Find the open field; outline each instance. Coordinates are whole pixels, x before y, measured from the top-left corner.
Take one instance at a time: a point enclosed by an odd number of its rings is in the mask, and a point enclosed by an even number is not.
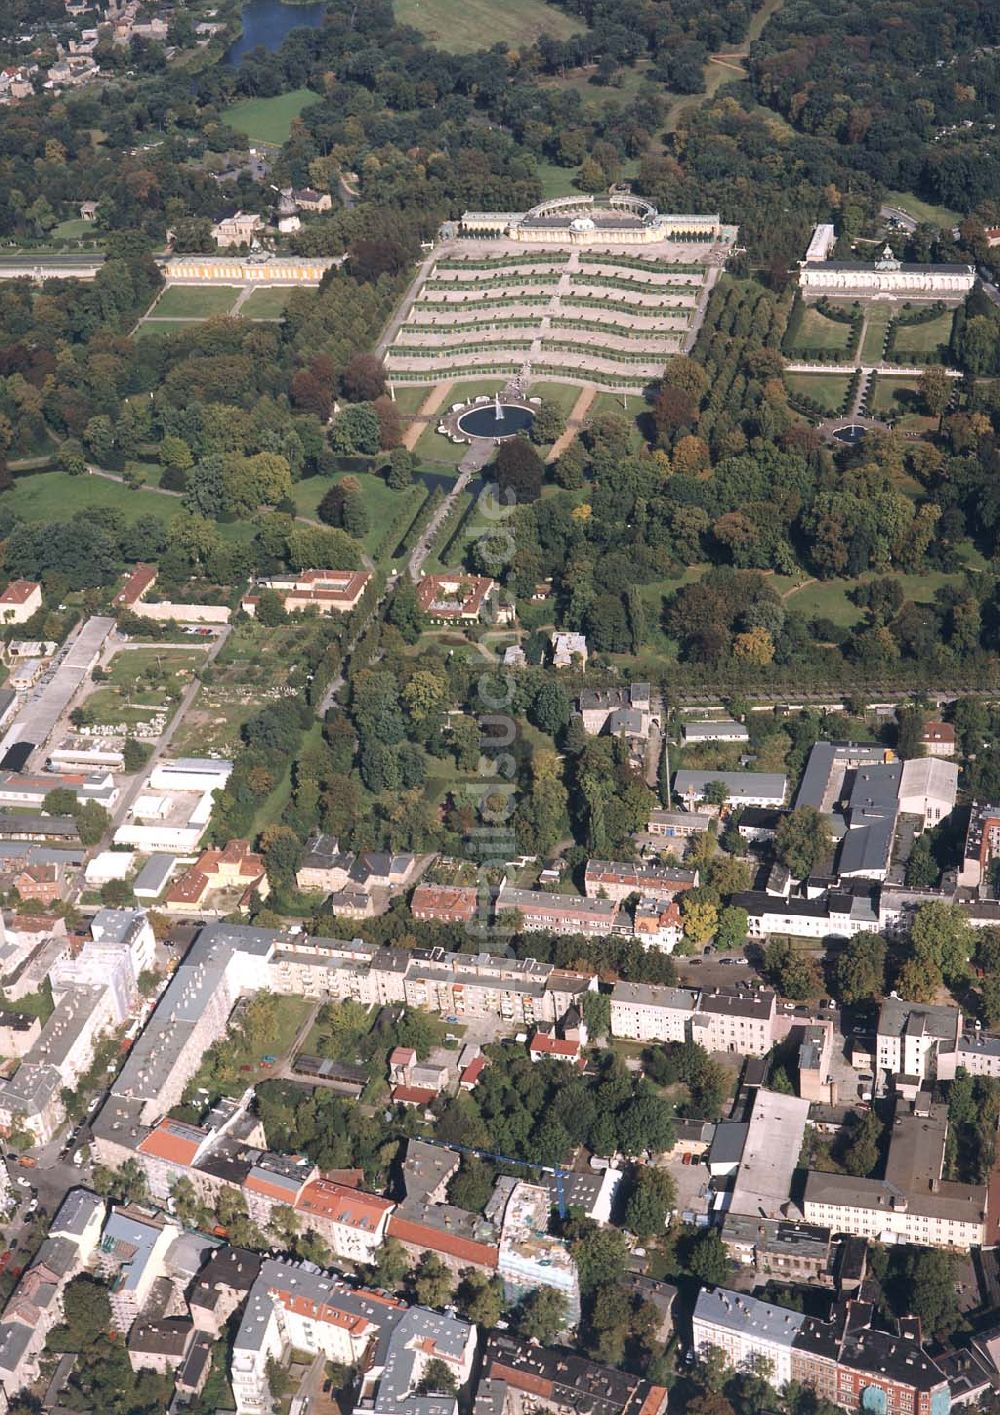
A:
[[[547,200],[577,195],[581,191],[575,184],[579,169],[575,167],[564,167],[547,160],[537,159],[535,165],[543,190],[543,198]]]
[[[131,490],[121,483],[101,477],[87,475],[74,477],[58,470],[15,478],[14,487],[3,495],[3,505],[25,521],[65,521],[81,510],[97,507],[120,510],[129,522],[143,516],[154,516],[168,524],[182,509],[180,499],[147,489]],[[222,539],[246,542],[253,538],[256,528],[248,522],[220,523],[216,527]]]
[[[916,411],[919,407],[918,379],[912,378],[894,378],[880,375],[877,381],[872,402],[873,411],[880,413],[892,413],[897,415]]]
[[[788,609],[809,617],[825,617],[841,627],[850,627],[863,618],[863,612],[848,599],[849,592],[871,576],[865,576],[858,580],[832,579],[807,584],[801,591],[791,594],[785,602]],[[946,574],[942,572],[929,572],[921,575],[892,574],[891,577],[899,582],[906,598],[916,602],[931,603],[936,590],[947,584],[961,584],[962,574]]]
[[[239,313],[244,319],[258,319],[279,318],[283,316],[291,290],[282,288],[263,289],[254,290],[241,307]]]
[[[784,376],[786,384],[793,393],[799,393],[815,400],[831,413],[836,414],[841,410],[850,384],[850,376],[841,374],[816,374],[786,373]]]
[[[805,306],[796,345],[803,348],[846,351],[849,345],[852,329],[849,324],[828,318],[813,306]]]
[[[582,389],[575,385],[551,382],[533,382],[529,390],[529,396],[538,397],[557,406],[568,417],[579,397]]]
[[[860,354],[862,363],[870,365],[879,363],[882,358],[887,329],[898,313],[898,308],[892,304],[875,302],[865,308],[866,322],[865,333]]]
[[[239,290],[231,286],[193,286],[176,284],[167,286],[154,307],[150,312],[155,318],[206,318],[213,315],[228,313],[238,296]]]
[[[920,324],[909,325],[901,324],[897,326],[894,347],[897,355],[911,355],[919,362],[922,356],[948,346],[954,319],[954,312],[948,308],[936,318]]]
[[[947,208],[927,203],[909,193],[894,191],[886,191],[887,204],[896,206],[907,212],[918,221],[945,228],[949,228],[959,223],[962,219],[962,214]]]
[[[621,81],[614,84],[601,84],[595,81],[597,67],[575,69],[563,75],[540,78],[537,84],[540,88],[577,93],[586,107],[597,108],[610,101],[625,105],[635,98],[644,82],[649,80],[650,63],[644,61],[636,66],[620,70],[616,77]]]
[[[224,110],[223,119],[233,129],[244,134],[253,141],[282,145],[288,139],[293,121],[309,106],[319,101],[319,96],[306,88],[301,88],[274,97],[247,99],[232,105]]]
[[[563,12],[538,0],[510,0],[502,7],[495,6],[491,0],[466,0],[459,6],[452,0],[397,0],[394,7],[397,23],[414,26],[432,43],[452,53],[468,53],[487,48],[503,40],[516,48],[527,48],[545,33],[565,41],[583,28]]]
[[[411,515],[415,515],[420,499],[420,488],[415,485],[403,491],[395,491],[389,488],[380,473],[345,473],[331,478],[315,477],[293,484],[292,495],[300,515],[315,519],[318,505],[334,483],[340,480],[343,475],[352,475],[358,483],[369,517],[369,529],[360,542],[370,555],[376,551],[388,528],[408,505],[411,509]]]
[[[204,661],[205,651],[157,647],[130,649],[117,653],[109,668],[110,679],[86,698],[84,706],[89,722],[111,726],[122,722],[131,727],[148,723],[160,712],[168,714]]]
[[[430,389],[426,386],[399,385],[395,390],[395,404],[404,416],[416,414],[427,399]]]
[[[78,217],[69,219],[57,224],[49,234],[49,240],[55,243],[66,241],[75,241],[90,236],[96,236],[94,223]]]
[[[144,322],[139,325],[133,337],[137,338],[160,337],[181,333],[196,327],[199,321],[191,319],[164,319]]]

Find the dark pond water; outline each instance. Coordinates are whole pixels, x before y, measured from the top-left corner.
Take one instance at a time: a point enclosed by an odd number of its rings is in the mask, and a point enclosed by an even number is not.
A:
[[[534,419],[534,414],[530,410],[517,406],[502,404],[500,410],[502,416],[498,417],[495,404],[487,404],[477,408],[461,416],[457,425],[460,431],[470,436],[486,438],[504,438],[513,436],[529,427]]]
[[[274,52],[290,31],[300,27],[318,27],[322,22],[326,8],[325,3],[285,4],[278,0],[251,0],[242,10],[241,18],[243,33],[230,47],[223,57],[223,63],[232,67],[237,66],[244,55],[259,46]]]
[[[856,444],[863,440],[866,434],[866,428],[853,424],[835,430],[833,436],[837,439],[848,444]]]

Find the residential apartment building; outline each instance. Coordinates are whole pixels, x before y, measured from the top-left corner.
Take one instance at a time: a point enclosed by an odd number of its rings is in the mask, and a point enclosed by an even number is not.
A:
[[[891,1076],[910,1077],[920,1081],[937,1077],[939,1055],[954,1053],[962,1030],[962,1013],[953,1006],[914,1003],[890,996],[881,1005],[876,1030],[876,1066]]]
[[[633,894],[669,898],[697,886],[699,879],[698,870],[687,870],[656,864],[636,864],[588,859],[585,870],[584,882],[585,894],[590,899],[605,899],[620,903]]]
[[[414,890],[410,903],[411,914],[418,920],[451,923],[470,923],[476,918],[479,907],[478,889],[474,886],[457,886],[421,884]]]
[[[870,885],[861,881],[849,888],[825,890],[813,898],[791,897],[759,891],[745,891],[733,896],[732,905],[745,909],[748,917],[748,935],[755,939],[764,939],[776,934],[802,938],[848,938],[859,932],[877,931],[880,925],[875,893]]]
[[[230,1375],[238,1415],[264,1415],[273,1408],[267,1373],[269,1361],[282,1361],[292,1348],[360,1370],[360,1402],[377,1415],[455,1415],[458,1403],[454,1396],[426,1399],[419,1394],[420,1381],[431,1361],[443,1361],[458,1388],[465,1384],[471,1374],[476,1348],[476,1329],[467,1322],[348,1285],[335,1275],[308,1269],[300,1264],[266,1260],[252,1289],[234,1342]]]
[[[548,1412],[552,1415],[666,1415],[668,1390],[632,1373],[593,1362],[563,1348],[550,1349],[520,1339],[505,1332],[492,1332],[487,1339],[474,1415],[513,1415],[517,1412]]]
[[[507,912],[518,914],[519,926],[525,932],[548,931],[565,934],[583,934],[589,936],[607,936],[613,931],[618,915],[618,903],[610,898],[585,898],[575,895],[512,888],[504,884],[496,897],[496,912],[498,917]]]
[[[697,1009],[691,1020],[691,1039],[711,1051],[722,1051],[745,1056],[759,1056],[767,1053],[773,1044],[777,999],[773,992],[762,990],[751,992],[734,989],[713,989],[700,992]]]
[[[42,589],[39,583],[23,579],[15,579],[9,583],[0,595],[0,624],[22,624],[32,617],[42,606]]]
[[[927,1247],[966,1249],[983,1245],[987,1233],[987,1186],[958,1183],[942,1179],[947,1131],[946,1110],[936,1104],[917,1113],[903,1113],[899,1105],[891,1134],[884,1178],[868,1179],[811,1171],[807,1174],[803,1202],[805,1220],[830,1227],[834,1231],[882,1241],[903,1241]]]
[[[698,991],[635,983],[616,982],[611,995],[611,1032],[613,1036],[640,1041],[682,1042],[690,1037],[690,1027],[699,996]]]
[[[87,1189],[71,1189],[55,1214],[49,1234],[27,1266],[0,1319],[0,1405],[4,1410],[19,1392],[38,1380],[41,1370],[40,1361],[49,1332],[63,1319],[63,1295],[66,1284],[91,1260],[105,1211],[105,1202]]]
[[[305,1226],[315,1232],[326,1242],[337,1257],[360,1264],[372,1264],[375,1260],[375,1255],[385,1238],[389,1218],[395,1206],[390,1200],[320,1178],[315,1178],[303,1187],[295,1202],[295,1208]]]
[[[792,1381],[811,1387],[821,1398],[848,1410],[879,1410],[892,1415],[947,1415],[949,1400],[948,1382],[943,1370],[925,1353],[917,1320],[903,1317],[895,1333],[873,1327],[874,1309],[871,1303],[851,1300],[837,1304],[827,1322],[719,1287],[699,1292],[693,1317],[693,1347],[700,1354],[720,1349],[734,1366],[742,1369],[761,1359],[770,1366],[770,1381],[780,1389]]]
[[[127,1335],[148,1300],[154,1281],[166,1272],[166,1253],[182,1231],[179,1225],[165,1216],[153,1217],[143,1212],[142,1216],[129,1208],[113,1208],[104,1225],[97,1254],[98,1270],[109,1283],[109,1297],[116,1330]]]

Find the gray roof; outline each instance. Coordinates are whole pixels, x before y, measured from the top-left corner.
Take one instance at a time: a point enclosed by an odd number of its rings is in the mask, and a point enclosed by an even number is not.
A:
[[[698,999],[698,991],[679,989],[664,986],[625,982],[615,983],[611,996],[613,1001],[627,1004],[655,1006],[693,1012]]]
[[[681,769],[675,773],[673,788],[678,795],[701,794],[708,782],[722,782],[726,789],[730,800],[736,802],[749,796],[783,800],[787,787],[787,777],[780,773],[718,771]]]
[[[955,1037],[959,1016],[958,1009],[949,1005],[917,1003],[891,997],[882,1002],[877,1027],[877,1035],[900,1037],[906,1032],[912,1035],[917,1029],[920,1034],[935,1037],[942,1040],[950,1040]]]
[[[721,1288],[710,1291],[703,1289],[699,1292],[693,1318],[741,1334],[753,1334],[775,1345],[791,1347],[798,1332],[806,1320],[804,1314],[763,1302],[751,1296]]]
[[[795,800],[796,806],[811,805],[818,809],[822,809],[834,766],[839,763],[843,770],[848,762],[878,763],[884,761],[885,748],[877,744],[859,744],[848,742],[819,741],[812,747]]]
[[[137,894],[155,897],[162,891],[176,867],[177,861],[176,856],[162,852],[155,852],[148,860],[134,880],[133,889]]]
[[[904,1191],[885,1180],[856,1178],[852,1176],[810,1170],[805,1179],[804,1202],[843,1207],[861,1208],[891,1213],[903,1203],[910,1214],[925,1215],[963,1223],[981,1223],[985,1217],[987,1191],[985,1187],[968,1185],[941,1180],[937,1192]]]
[[[103,1212],[105,1208],[105,1200],[89,1190],[81,1188],[74,1188],[67,1193],[53,1220],[51,1231],[81,1237],[95,1212],[99,1210]]]
[[[842,875],[865,874],[875,874],[888,868],[895,832],[895,815],[869,817],[866,813],[865,825],[847,830],[842,840],[837,868]]]
[[[855,770],[848,800],[848,808],[852,816],[860,810],[866,817],[872,814],[894,816],[897,809],[897,801],[902,773],[902,764],[897,761],[862,766]]]
[[[690,721],[683,724],[683,734],[686,741],[739,741],[744,742],[749,739],[749,733],[745,724],[731,719],[723,720],[706,720]]]
[[[709,1166],[720,1164],[738,1164],[743,1153],[749,1127],[748,1123],[735,1121],[722,1121],[717,1125],[708,1154]]]
[[[34,1329],[20,1321],[14,1320],[0,1323],[0,1372],[12,1372],[16,1370],[34,1336]]]

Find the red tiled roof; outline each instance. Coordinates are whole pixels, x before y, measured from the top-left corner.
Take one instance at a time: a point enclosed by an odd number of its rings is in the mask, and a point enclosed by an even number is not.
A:
[[[952,744],[956,742],[955,728],[952,724],[939,721],[931,721],[926,724],[922,737],[922,742],[942,742]]]
[[[542,1033],[536,1033],[529,1044],[529,1050],[537,1053],[573,1057],[577,1056],[580,1050],[580,1041],[569,1041]]]
[[[304,1212],[320,1216],[341,1224],[368,1232],[375,1232],[386,1212],[395,1207],[391,1201],[380,1197],[322,1179],[316,1179],[306,1185],[295,1204],[296,1208]]]
[[[478,890],[473,886],[442,886],[430,884],[420,884],[415,890],[411,900],[411,912],[416,916],[427,913],[445,915],[471,921],[475,917],[478,901]]]
[[[432,1227],[413,1220],[400,1217],[397,1212],[390,1216],[387,1232],[389,1236],[421,1248],[448,1254],[461,1260],[489,1267],[496,1268],[499,1260],[499,1248]]]
[[[463,616],[478,616],[487,596],[493,588],[494,582],[491,578],[461,574],[427,575],[419,582],[416,592],[419,605],[426,612],[432,612],[440,618],[455,618]]]
[[[465,1085],[474,1086],[487,1065],[486,1057],[480,1056],[474,1059],[465,1069],[462,1073],[460,1079],[460,1084]]]
[[[156,580],[157,576],[157,570],[155,566],[139,564],[126,581],[122,589],[114,598],[114,603],[127,606],[136,604]]]
[[[0,603],[9,603],[20,604],[24,603],[37,591],[41,588],[39,583],[23,579],[14,579],[0,595]]]
[[[402,1104],[424,1106],[428,1105],[436,1099],[438,1092],[430,1089],[402,1085],[398,1085],[391,1091],[391,1098],[393,1102]]]
[[[164,1120],[142,1140],[138,1147],[141,1153],[176,1163],[186,1165],[192,1164],[204,1135],[194,1128],[172,1120]]]
[[[404,1066],[412,1064],[416,1059],[416,1051],[412,1048],[397,1045],[389,1055],[389,1066]]]

